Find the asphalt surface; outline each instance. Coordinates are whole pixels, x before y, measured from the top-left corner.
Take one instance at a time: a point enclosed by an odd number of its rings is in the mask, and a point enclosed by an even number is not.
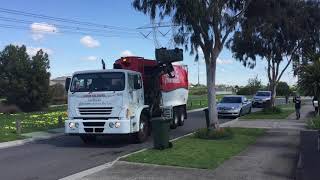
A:
[[[79,137],[73,136],[61,136],[53,139],[38,141],[19,146],[3,149],[0,150],[0,179],[31,180],[59,179],[79,172],[114,160],[118,157],[143,148],[152,146],[152,140],[151,136],[146,143],[140,144],[132,144],[128,137],[101,137],[95,145],[87,145],[82,142]],[[188,113],[188,119],[185,121],[185,125],[174,130],[170,131],[171,139],[182,135],[187,134],[200,127],[205,127],[205,123],[204,112],[196,112]],[[232,119],[220,119],[220,123],[229,121]]]

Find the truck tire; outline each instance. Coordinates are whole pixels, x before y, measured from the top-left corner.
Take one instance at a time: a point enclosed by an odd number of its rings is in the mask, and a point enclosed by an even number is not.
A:
[[[179,117],[178,108],[174,108],[173,111],[173,118],[170,124],[170,128],[172,129],[176,129],[178,125],[179,121]]]
[[[81,135],[80,137],[82,141],[86,144],[91,144],[95,142],[96,142],[97,139],[95,135]]]
[[[142,113],[140,117],[139,128],[139,133],[138,131],[135,135],[135,142],[137,143],[141,143],[145,142],[150,134],[150,129],[149,122],[147,116],[146,116],[143,114]]]
[[[184,107],[180,107],[178,113],[179,119],[178,124],[179,126],[183,126],[184,124],[185,116],[185,112]]]

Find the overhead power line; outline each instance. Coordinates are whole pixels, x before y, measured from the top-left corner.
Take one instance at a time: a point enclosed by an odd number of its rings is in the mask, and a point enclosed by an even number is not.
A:
[[[57,24],[49,24],[61,29],[65,29],[77,31],[84,31],[90,33],[90,32],[97,33],[97,32],[102,33],[124,33],[118,31],[106,29],[99,29],[87,28],[79,26],[72,26]],[[0,21],[3,21],[13,23],[25,24],[30,25],[34,23],[34,21],[27,20],[23,19],[12,18],[2,17],[0,15]],[[134,34],[138,34],[138,32],[127,32],[125,33]],[[40,23],[39,23],[40,25],[42,24]]]
[[[153,40],[157,42],[156,33],[160,33],[162,36],[160,37],[166,38],[166,36],[171,34],[170,30],[160,31],[159,28],[173,27],[178,26],[168,22],[155,22],[152,24],[142,26],[137,28],[133,28],[125,27],[94,23],[90,22],[64,18],[50,16],[41,14],[37,14],[28,12],[9,9],[4,8],[0,8],[0,22],[8,22],[6,23],[0,24],[0,28],[6,28],[24,30],[32,30],[32,32],[39,32],[48,33],[52,32],[44,28],[40,30],[31,29],[31,24],[36,23],[35,19],[45,20],[47,24],[56,27],[58,32],[53,33],[78,34],[88,34],[97,36],[110,37],[122,37],[126,38],[130,37],[135,38],[144,38],[150,40],[148,37],[153,30]],[[6,17],[6,15],[10,15],[14,17]],[[29,25],[27,26],[20,26],[22,25]],[[152,29],[151,31],[147,29]],[[39,23],[40,25],[43,23]]]
[[[21,11],[8,9],[4,8],[0,8],[0,12],[4,13],[17,15],[31,17],[36,18],[43,19],[60,22],[67,23],[76,24],[85,26],[89,26],[102,28],[118,30],[127,31],[136,31],[136,29],[134,28],[123,27],[107,25],[103,24],[93,23],[84,21],[80,21],[72,19],[61,18],[57,17],[49,16],[41,14],[37,14]]]
[[[133,38],[142,38],[139,36],[135,36],[127,34],[128,35],[115,35],[117,34],[112,35],[97,33],[90,33],[91,35],[105,37],[116,37]],[[30,28],[25,26],[10,25],[6,24],[0,24],[0,28],[10,29],[23,30],[30,30]],[[57,34],[61,33],[66,34],[78,34],[87,35],[88,33],[89,32],[75,31],[71,31],[66,30],[62,31],[56,32]],[[36,30],[32,32],[47,33],[53,33],[52,31],[40,30],[38,31]]]

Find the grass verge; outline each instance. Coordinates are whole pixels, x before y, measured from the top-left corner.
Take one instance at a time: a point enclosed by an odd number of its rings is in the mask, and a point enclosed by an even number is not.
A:
[[[0,114],[0,142],[3,142],[21,139],[25,138],[26,137],[16,134],[16,129],[15,124],[16,120],[20,120],[21,121],[22,129],[22,133],[27,133],[31,132],[40,131],[56,128],[62,127],[58,122],[58,117],[61,116],[63,120],[67,118],[66,107],[65,106],[61,106],[57,107],[51,107],[49,108],[45,111],[40,112],[22,113],[13,114],[9,115],[5,114]]]
[[[264,119],[285,119],[290,115],[295,112],[295,109],[293,104],[284,104],[276,106],[281,110],[277,112],[267,111],[260,111],[249,114],[244,116],[239,119],[243,120],[247,120]]]
[[[318,116],[313,118],[309,120],[308,120],[307,124],[307,128],[309,129],[320,130],[320,116]]]
[[[226,160],[239,153],[245,149],[249,145],[255,143],[257,138],[262,135],[263,135],[265,131],[261,129],[233,128],[232,129],[234,133],[234,137],[229,139],[213,140],[208,140],[196,138],[193,136],[189,136],[178,140],[173,143],[173,148],[169,149],[161,150],[150,149],[127,157],[122,160],[132,162],[146,163],[153,164],[186,167],[206,169],[213,169],[217,167]]]
[[[207,95],[205,94],[201,95],[197,95],[189,94],[187,105],[187,110],[197,109],[199,108],[203,108],[208,106],[208,102]],[[216,94],[217,101],[220,101],[224,95],[219,95],[221,94],[217,95]]]

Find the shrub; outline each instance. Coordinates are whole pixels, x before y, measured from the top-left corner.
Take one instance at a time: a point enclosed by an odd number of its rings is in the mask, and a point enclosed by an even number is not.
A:
[[[204,139],[210,139],[215,140],[228,138],[232,138],[234,134],[231,128],[227,128],[213,129],[201,128],[203,129],[199,129],[196,131],[194,136],[197,138]]]

